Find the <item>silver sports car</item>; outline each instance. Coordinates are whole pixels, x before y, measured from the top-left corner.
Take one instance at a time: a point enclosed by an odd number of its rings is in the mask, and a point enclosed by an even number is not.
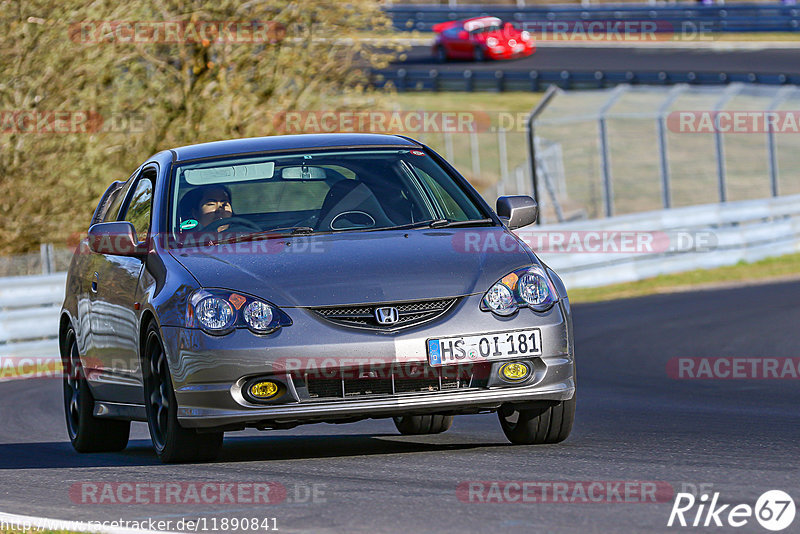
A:
[[[499,197],[494,212],[452,166],[424,144],[398,135],[332,134],[269,137],[216,142],[165,150],[148,159],[125,181],[114,182],[102,197],[71,263],[60,323],[66,421],[72,445],[80,452],[122,450],[127,444],[131,421],[147,421],[157,455],[165,462],[211,460],[220,450],[224,432],[248,428],[283,429],[306,423],[355,421],[367,418],[392,418],[402,434],[435,434],[449,429],[454,415],[497,412],[503,432],[515,444],[556,443],[570,435],[575,409],[575,365],[570,306],[563,283],[511,230],[536,222],[537,204],[528,196]]]

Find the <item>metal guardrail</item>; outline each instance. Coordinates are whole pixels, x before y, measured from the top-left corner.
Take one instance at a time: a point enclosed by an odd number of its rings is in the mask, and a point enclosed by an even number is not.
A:
[[[672,71],[662,70],[647,71],[633,70],[605,70],[585,71],[565,69],[553,70],[477,70],[467,69],[460,71],[429,69],[400,69],[373,70],[371,74],[372,84],[376,87],[383,87],[390,82],[399,92],[418,91],[464,91],[468,92],[485,91],[501,92],[506,91],[542,91],[551,86],[567,89],[599,89],[617,86],[621,84],[667,86],[679,84],[720,86],[735,83],[745,83],[769,85],[800,85],[800,75],[731,72]]]
[[[770,257],[800,252],[800,195],[694,206],[666,210],[631,214],[602,219],[528,227],[515,232],[527,242],[542,232],[553,242],[552,236],[557,235],[564,245],[559,251],[537,251],[540,257],[561,275],[568,288],[593,287],[641,280],[658,275],[733,265],[741,261],[751,262]],[[671,246],[648,253],[644,249],[631,252],[590,252],[577,245],[578,251],[572,252],[576,243],[585,243],[589,234],[604,234],[626,232],[666,240]],[[677,243],[686,237],[686,247]]]
[[[526,6],[522,7],[505,5],[473,5],[451,6],[415,4],[402,5],[398,4],[385,8],[397,30],[430,31],[435,23],[486,15],[496,16],[508,21],[516,23],[539,21],[553,22],[564,21],[581,21],[586,22],[615,20],[656,21],[667,24],[661,28],[667,28],[671,25],[679,26],[685,23],[701,25],[711,31],[722,32],[791,32],[800,30],[800,7],[793,5],[756,3],[731,5],[699,6],[690,4],[667,6],[637,5],[596,5],[592,6],[566,5]]]
[[[0,278],[0,356],[17,358],[30,357],[53,357],[58,355],[58,344],[57,339],[59,310],[65,294],[66,272],[47,275],[25,276]]]
[[[751,261],[800,251],[800,195],[705,205],[626,215],[596,220],[528,227],[515,231],[536,248],[530,237],[544,233],[548,236],[560,235],[565,248],[558,252],[537,250],[540,257],[561,275],[568,288],[589,287],[634,281],[658,275],[735,264],[741,261]],[[0,358],[58,357],[57,333],[59,308],[65,291],[66,272],[52,275],[0,278]],[[661,233],[669,239],[682,236],[705,235],[704,246],[679,247],[652,253],[570,251],[571,236],[585,236],[606,233],[634,232],[646,234]],[[129,315],[108,308],[107,313],[122,321],[131,319]]]

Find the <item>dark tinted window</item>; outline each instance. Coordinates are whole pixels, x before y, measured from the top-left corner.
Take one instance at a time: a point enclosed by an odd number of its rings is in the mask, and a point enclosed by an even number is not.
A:
[[[134,182],[134,176],[131,176],[122,187],[117,190],[108,201],[102,220],[105,222],[109,222],[118,220],[118,218],[122,204],[131,186]]]
[[[482,220],[487,216],[464,189],[434,160],[422,151],[402,149],[366,149],[239,157],[185,164],[175,167],[170,226],[176,235],[191,234],[208,229],[213,232],[239,232],[268,231],[300,226],[312,228],[316,232],[363,230],[376,230],[445,218],[454,221]],[[229,200],[230,210],[217,201],[207,204],[206,198],[222,196]],[[220,221],[232,217],[232,225]]]
[[[142,241],[146,239],[150,229],[153,185],[148,176],[143,176],[137,183],[136,187],[129,203],[125,218],[124,220],[131,222],[135,229],[138,240]]]

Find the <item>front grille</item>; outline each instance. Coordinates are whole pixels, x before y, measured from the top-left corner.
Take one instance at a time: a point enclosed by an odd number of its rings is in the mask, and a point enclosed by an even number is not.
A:
[[[456,298],[410,302],[392,303],[311,308],[317,315],[333,323],[344,326],[389,331],[418,325],[440,317],[450,310],[457,301]],[[397,308],[398,320],[390,324],[379,324],[376,318],[375,309],[386,307]]]
[[[479,365],[442,368],[435,368],[423,363],[395,364],[388,369],[374,368],[342,369],[336,372],[337,377],[332,377],[330,372],[318,373],[313,371],[292,373],[292,379],[301,399],[314,400],[346,399],[370,396],[386,396],[405,393],[424,393],[456,390],[472,387],[473,375],[481,376],[485,370]]]

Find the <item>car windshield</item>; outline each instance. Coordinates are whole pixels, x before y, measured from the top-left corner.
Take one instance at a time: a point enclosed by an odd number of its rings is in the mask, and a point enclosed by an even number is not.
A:
[[[375,150],[320,151],[279,155],[248,156],[181,164],[174,169],[170,227],[179,244],[200,233],[213,236],[211,242],[233,239],[251,239],[286,233],[322,233],[356,231],[372,231],[400,227],[493,224],[489,215],[471,197],[433,158],[419,150],[380,149]]]
[[[496,32],[502,29],[500,25],[489,25],[473,29],[470,33],[474,35]]]

